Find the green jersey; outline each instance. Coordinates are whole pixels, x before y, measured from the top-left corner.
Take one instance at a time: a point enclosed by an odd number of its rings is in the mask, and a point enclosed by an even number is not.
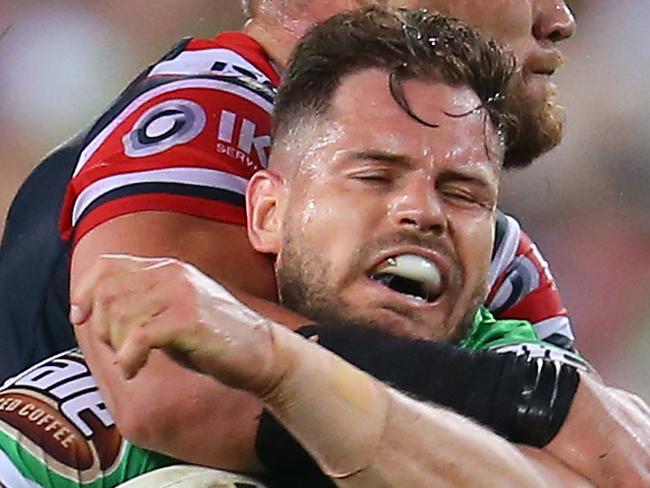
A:
[[[482,308],[477,312],[472,326],[467,336],[460,344],[464,348],[479,350],[491,350],[502,354],[506,353],[523,354],[530,358],[546,358],[556,360],[573,366],[584,371],[590,370],[588,364],[578,353],[541,341],[535,329],[530,322],[523,320],[496,320],[487,309]]]

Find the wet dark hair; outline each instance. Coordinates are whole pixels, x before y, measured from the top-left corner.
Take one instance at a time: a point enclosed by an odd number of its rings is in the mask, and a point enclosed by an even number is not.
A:
[[[506,148],[515,140],[518,129],[517,118],[507,102],[512,94],[509,82],[515,70],[515,58],[502,50],[498,44],[457,20],[443,15],[422,10],[388,9],[377,5],[337,15],[313,27],[297,46],[289,63],[274,106],[274,136],[278,141],[306,117],[326,114],[334,94],[343,77],[363,69],[380,68],[388,72],[391,92],[396,101],[411,117],[428,126],[433,126],[426,114],[416,114],[408,104],[402,88],[402,81],[417,78],[433,78],[453,86],[467,86],[477,94],[481,103],[476,109],[484,108],[494,126],[498,131]],[[446,114],[455,117],[468,114]]]

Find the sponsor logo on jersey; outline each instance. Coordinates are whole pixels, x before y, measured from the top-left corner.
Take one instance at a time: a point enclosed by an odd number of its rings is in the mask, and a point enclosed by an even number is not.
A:
[[[131,132],[122,137],[126,155],[133,158],[146,157],[161,153],[175,146],[188,143],[198,136],[205,129],[207,117],[204,109],[198,104],[189,100],[176,99],[163,102],[146,111],[138,120]]]
[[[38,459],[43,459],[49,467],[62,476],[89,482],[104,474],[109,473],[118,466],[125,442],[118,431],[101,397],[91,373],[78,352],[68,352],[51,359],[31,369],[24,374],[14,379],[6,389],[0,391],[0,432],[20,442],[20,446]]]
[[[267,151],[271,145],[271,139],[270,135],[256,135],[257,129],[257,125],[253,122],[245,118],[241,119],[241,124],[238,124],[238,117],[236,113],[226,110],[221,111],[218,135],[217,152],[221,154],[225,154],[232,158],[239,160],[249,167],[253,167],[257,165],[251,157],[254,151],[263,169],[268,166],[268,156]],[[235,129],[239,126],[238,130]]]

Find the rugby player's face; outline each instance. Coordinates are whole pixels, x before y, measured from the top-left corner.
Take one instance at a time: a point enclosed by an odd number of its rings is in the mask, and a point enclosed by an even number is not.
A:
[[[439,11],[460,19],[506,46],[515,56],[521,69],[520,75],[525,87],[526,100],[518,105],[535,107],[533,118],[527,117],[523,121],[522,136],[511,152],[511,157],[521,163],[534,159],[542,153],[554,147],[561,141],[564,123],[564,112],[557,104],[555,97],[555,87],[551,82],[552,76],[564,61],[557,44],[573,35],[575,28],[575,20],[565,0],[396,0],[390,3],[396,6],[426,8]]]
[[[390,95],[386,73],[381,70],[367,70],[345,77],[333,100],[329,116],[299,133],[300,142],[289,151],[280,151],[287,157],[294,157],[299,169],[287,182],[282,228],[282,244],[275,263],[282,303],[310,318],[382,328],[404,336],[435,340],[462,338],[478,306],[484,300],[493,239],[494,213],[497,198],[500,152],[495,133],[483,110],[457,119],[444,114],[470,112],[481,103],[471,89],[418,80],[405,81],[403,86],[412,109],[440,127],[428,128],[409,117]]]

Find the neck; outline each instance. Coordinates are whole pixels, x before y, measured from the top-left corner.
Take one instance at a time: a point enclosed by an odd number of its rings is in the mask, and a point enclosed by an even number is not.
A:
[[[293,49],[298,40],[302,37],[312,23],[301,19],[290,18],[287,16],[270,16],[266,15],[257,17],[249,21],[243,29],[243,32],[255,39],[264,49],[269,57],[277,64],[281,67],[285,67]]]

